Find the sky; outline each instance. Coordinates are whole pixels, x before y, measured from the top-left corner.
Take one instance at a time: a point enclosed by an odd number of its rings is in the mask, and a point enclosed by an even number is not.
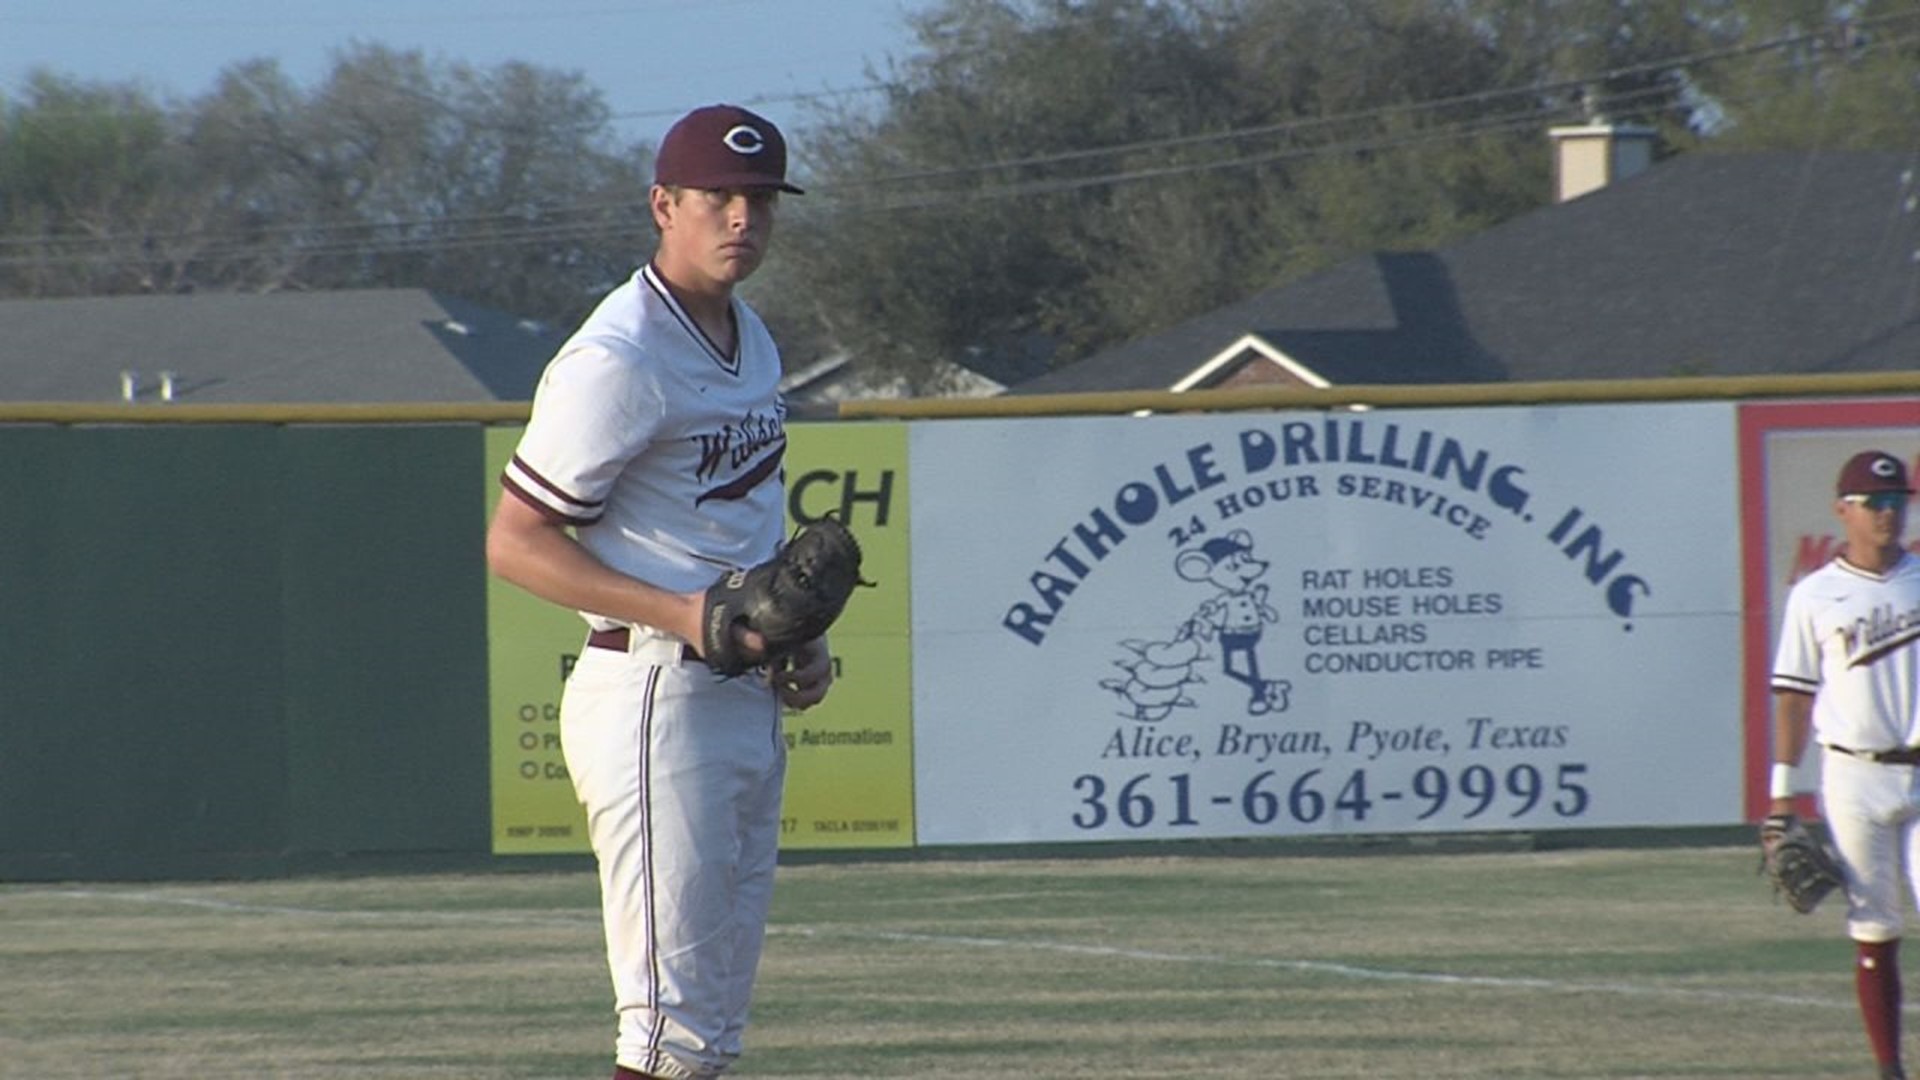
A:
[[[815,103],[859,102],[861,89],[874,85],[869,69],[885,74],[889,57],[909,55],[914,43],[905,14],[931,7],[932,0],[318,0],[295,4],[277,0],[0,0],[0,95],[16,96],[37,67],[80,80],[137,83],[161,100],[184,100],[210,91],[220,70],[240,61],[271,57],[298,85],[311,87],[330,70],[335,53],[356,42],[419,50],[429,58],[487,68],[512,60],[581,75],[603,94],[621,140],[655,142],[674,119],[693,107],[723,101],[750,106],[789,131],[805,124]]]

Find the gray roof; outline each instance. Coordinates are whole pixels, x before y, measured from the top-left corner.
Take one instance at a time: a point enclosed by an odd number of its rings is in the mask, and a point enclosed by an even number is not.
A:
[[[511,315],[421,289],[376,289],[255,294],[210,293],[0,301],[0,400],[19,402],[90,402],[122,400],[122,372],[136,372],[142,401],[157,397],[162,372],[174,373],[175,400],[190,403],[468,403],[529,400],[540,373],[565,335]]]
[[[1701,154],[1678,156],[1636,177],[1571,201],[1526,214],[1443,249],[1359,256],[1294,284],[1269,289],[1151,336],[1110,349],[1014,388],[1013,393],[1169,388],[1243,337],[1252,333],[1334,384],[1464,382],[1911,370],[1920,363],[1920,154],[1856,152]]]

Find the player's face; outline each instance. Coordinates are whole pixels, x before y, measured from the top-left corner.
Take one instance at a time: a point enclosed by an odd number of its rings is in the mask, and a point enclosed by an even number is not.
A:
[[[764,260],[772,232],[779,191],[769,188],[729,189],[655,189],[653,201],[655,220],[661,231],[661,257],[720,288],[729,288],[748,278]]]
[[[1857,549],[1867,547],[1884,549],[1899,545],[1904,530],[1908,499],[1898,492],[1869,496],[1844,496],[1837,502],[1837,513],[1845,530],[1850,547]]]

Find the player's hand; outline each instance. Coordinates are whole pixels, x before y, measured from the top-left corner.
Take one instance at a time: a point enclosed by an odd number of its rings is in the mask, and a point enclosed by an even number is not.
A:
[[[751,666],[759,666],[767,661],[766,641],[763,635],[742,625],[736,624],[732,629],[732,636],[740,656]]]
[[[1758,831],[1763,855],[1770,854],[1795,824],[1796,816],[1789,810],[1784,812],[1778,811],[1770,814],[1761,824]]]
[[[825,698],[833,680],[831,657],[823,637],[803,645],[768,673],[782,705],[795,710],[805,710]]]

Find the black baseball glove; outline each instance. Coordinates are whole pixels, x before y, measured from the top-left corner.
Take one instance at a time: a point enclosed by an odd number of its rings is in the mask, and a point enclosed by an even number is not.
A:
[[[1770,815],[1760,826],[1761,856],[1760,870],[1769,880],[1777,897],[1783,897],[1795,911],[1804,914],[1812,912],[1828,894],[1844,882],[1839,863],[1827,846],[1793,815]]]
[[[710,668],[721,675],[739,675],[761,664],[774,664],[825,633],[842,612],[855,586],[872,584],[860,576],[861,550],[854,536],[838,519],[827,517],[800,527],[770,561],[726,574],[706,591],[703,616],[701,654]],[[762,635],[765,653],[752,655],[740,645],[734,628],[742,625]]]

